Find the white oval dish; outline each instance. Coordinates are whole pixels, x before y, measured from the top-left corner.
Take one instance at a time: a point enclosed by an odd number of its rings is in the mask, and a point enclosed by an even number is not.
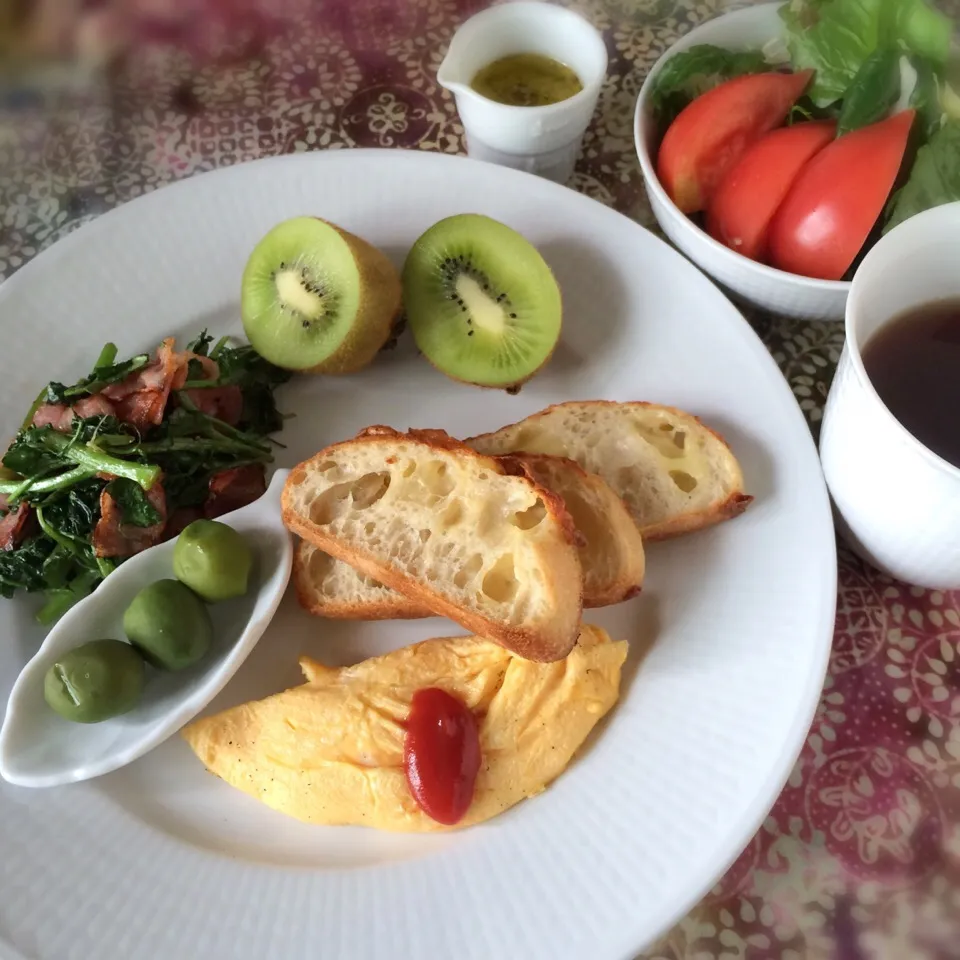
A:
[[[798,319],[821,321],[843,320],[850,282],[813,279],[782,271],[747,258],[713,239],[671,201],[658,179],[654,157],[657,138],[650,100],[655,78],[670,58],[694,45],[710,44],[734,50],[758,50],[781,34],[783,25],[777,12],[782,4],[776,1],[720,16],[691,31],[665,52],[650,71],[641,88],[635,111],[634,134],[637,153],[653,213],[667,237],[698,266],[729,290],[760,308]]]
[[[119,769],[156,747],[201,711],[225,686],[255,646],[272,619],[289,581],[292,565],[292,539],[280,518],[280,496],[288,470],[277,470],[265,494],[256,501],[219,519],[244,534],[255,554],[252,588],[244,598],[210,606],[214,629],[213,648],[202,661],[186,670],[175,672],[148,671],[142,702],[128,714],[95,724],[72,723],[60,717],[46,704],[43,693],[44,675],[58,656],[90,640],[104,638],[123,639],[122,618],[127,607],[142,587],[158,579],[171,578],[175,538],[128,559],[91,594],[66,613],[21,672],[12,690],[0,735],[0,773],[7,782],[26,787],[49,787],[86,780]]]

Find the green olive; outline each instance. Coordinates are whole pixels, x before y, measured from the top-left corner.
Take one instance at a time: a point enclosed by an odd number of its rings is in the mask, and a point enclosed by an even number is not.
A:
[[[175,576],[205,600],[212,603],[246,595],[253,559],[252,551],[243,536],[230,526],[217,521],[202,519],[191,523],[180,533],[174,549],[173,566]]]
[[[48,705],[61,716],[68,720],[81,723],[96,723],[129,712],[139,702],[144,682],[144,662],[136,649],[128,643],[112,639],[100,639],[83,644],[61,656],[48,670],[44,679],[44,696]]]
[[[169,670],[180,670],[198,662],[209,650],[213,633],[212,623],[206,606],[191,590],[177,580],[165,579],[154,582],[141,590],[124,613],[123,625],[126,635],[152,665]]]

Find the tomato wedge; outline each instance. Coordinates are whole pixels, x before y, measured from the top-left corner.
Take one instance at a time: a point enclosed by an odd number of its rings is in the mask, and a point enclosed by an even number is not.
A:
[[[765,73],[737,77],[706,92],[692,102],[677,116],[665,134],[658,154],[657,171],[659,179],[673,202],[685,213],[693,213],[704,208],[718,184],[751,144],[784,121],[794,103],[808,85],[813,72],[809,70],[796,73]]]
[[[914,110],[906,110],[878,123],[858,129],[835,140],[812,158],[797,177],[771,223],[769,233],[769,261],[780,269],[804,276],[828,280],[840,280],[851,266],[882,211],[894,184],[904,155],[915,114]]]
[[[446,825],[456,824],[464,816],[472,801],[481,759],[481,752],[477,722],[471,711],[457,698],[439,688],[423,688],[413,694],[404,743],[404,766],[407,783],[415,800],[424,812],[434,820]]]
[[[713,238],[750,259],[759,260],[764,258],[769,224],[804,165],[835,138],[836,124],[833,120],[801,123],[772,131],[751,146],[720,183],[709,204],[707,215],[707,230]]]

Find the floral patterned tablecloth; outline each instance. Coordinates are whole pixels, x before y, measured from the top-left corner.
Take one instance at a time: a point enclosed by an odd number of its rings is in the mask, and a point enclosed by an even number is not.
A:
[[[369,146],[462,152],[462,131],[451,97],[435,84],[435,74],[456,24],[480,6],[477,0],[232,0],[198,0],[193,4],[168,3],[165,22],[142,20],[143,43],[110,75],[51,96],[32,89],[7,90],[0,106],[0,277],[9,275],[43,248],[113,206],[173,180],[227,164],[284,152]],[[838,612],[829,674],[808,740],[783,793],[758,834],[710,895],[645,957],[658,960],[725,958],[932,960],[960,957],[960,595],[921,591],[882,577],[841,549]],[[663,50],[695,25],[732,7],[721,0],[574,0],[573,4],[604,32],[610,54],[609,72],[571,186],[656,231],[635,158],[632,133],[633,105],[646,72]],[[842,325],[801,323],[749,311],[747,315],[782,368],[815,434],[843,339]]]

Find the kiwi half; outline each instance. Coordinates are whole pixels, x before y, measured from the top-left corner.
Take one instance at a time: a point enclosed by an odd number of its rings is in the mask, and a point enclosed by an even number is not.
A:
[[[454,379],[485,387],[515,388],[534,375],[549,359],[560,336],[562,309],[560,290],[550,269],[535,247],[513,229],[491,218],[475,214],[462,214],[439,221],[415,242],[403,268],[403,295],[405,312],[419,349],[434,366]]]
[[[318,218],[304,216],[286,220],[269,231],[255,247],[246,265],[242,278],[241,311],[244,330],[255,351],[281,368],[299,371],[330,373],[352,373],[368,365],[389,337],[401,305],[401,283],[398,271],[381,251],[339,227]]]

